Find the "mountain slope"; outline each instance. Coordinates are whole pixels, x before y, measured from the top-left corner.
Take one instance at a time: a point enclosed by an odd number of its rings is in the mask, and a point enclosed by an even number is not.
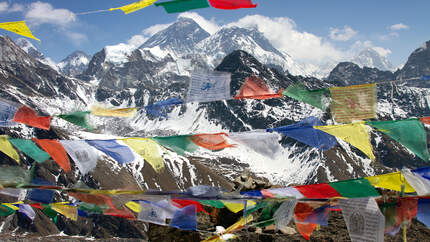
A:
[[[28,39],[23,38],[19,38],[16,40],[16,44],[20,47],[32,57],[44,64],[49,66],[55,70],[58,71],[58,69],[57,64],[48,57],[47,57],[36,48]]]
[[[90,60],[91,60],[91,56],[84,52],[80,51],[75,51],[60,62],[57,65],[59,69],[60,72],[65,74],[66,75],[71,76],[75,76],[83,73],[87,68]]]
[[[378,52],[371,48],[366,48],[359,53],[350,61],[358,65],[362,68],[365,67],[372,68],[376,68],[383,71],[393,71],[394,67],[385,56],[380,55]]]

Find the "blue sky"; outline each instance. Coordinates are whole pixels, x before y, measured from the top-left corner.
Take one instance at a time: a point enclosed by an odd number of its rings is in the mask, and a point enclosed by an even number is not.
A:
[[[213,32],[224,25],[231,24],[245,27],[256,26],[271,41],[274,46],[289,53],[293,58],[306,63],[322,63],[330,59],[341,60],[352,56],[365,47],[370,47],[387,56],[392,63],[397,66],[405,63],[410,53],[430,39],[430,23],[427,19],[430,1],[426,0],[412,2],[408,1],[366,0],[357,1],[333,0],[328,1],[312,0],[289,1],[285,0],[252,0],[259,5],[256,9],[223,10],[208,8],[188,12],[181,15],[193,18],[206,29]],[[107,45],[126,43],[138,45],[156,31],[175,21],[180,14],[166,14],[163,8],[152,6],[127,15],[120,11],[105,12],[82,15],[78,14],[89,11],[102,10],[120,6],[134,2],[133,0],[56,0],[37,1],[0,0],[0,22],[26,20],[33,33],[41,42],[30,40],[39,50],[57,62],[75,50],[82,50],[92,55]],[[13,40],[19,36],[0,29],[0,35],[9,35]]]

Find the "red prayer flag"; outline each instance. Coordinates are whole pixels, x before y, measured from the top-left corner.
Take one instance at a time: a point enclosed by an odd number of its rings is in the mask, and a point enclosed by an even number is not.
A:
[[[400,222],[413,220],[412,219],[417,216],[418,202],[417,198],[400,198],[400,200],[396,208],[397,215]]]
[[[295,186],[295,188],[307,198],[326,198],[337,197],[341,197],[341,195],[333,188],[328,184],[326,183],[320,183],[322,184],[303,185],[299,186]]]
[[[114,209],[116,208],[114,205],[111,197],[99,194],[89,194],[72,192],[68,192],[68,195],[73,197],[83,202],[89,203],[97,205],[106,205]]]
[[[420,120],[422,123],[430,125],[430,117],[421,117]]]
[[[261,191],[261,192],[264,198],[274,198],[275,196],[274,194],[269,191],[265,189],[264,189],[262,190]]]
[[[173,205],[179,208],[182,208],[189,205],[195,205],[197,209],[197,212],[203,212],[207,214],[209,214],[208,212],[204,210],[202,206],[199,202],[192,200],[173,199],[172,199]]]
[[[259,100],[274,98],[278,98],[282,96],[282,91],[284,90],[280,90],[277,94],[261,79],[253,75],[251,76],[246,78],[238,93],[234,98],[235,99],[244,99],[248,98],[253,99],[261,99]]]
[[[32,207],[37,208],[43,210],[43,208],[41,204],[39,203],[34,203],[29,205]]]
[[[258,5],[257,4],[253,4],[251,0],[209,0],[210,3],[212,7],[220,9],[225,9],[229,10],[230,9],[249,8],[254,8]]]
[[[15,114],[14,117],[13,121],[21,123],[42,129],[49,130],[50,128],[50,123],[51,117],[49,116],[42,117],[37,114],[36,111],[27,106],[21,106]]]
[[[309,240],[311,235],[314,230],[316,226],[316,224],[307,223],[303,223],[306,218],[312,213],[313,209],[309,204],[305,203],[297,203],[294,212],[294,216],[296,227],[299,233],[307,240]]]
[[[33,139],[34,143],[35,142],[53,158],[62,169],[66,172],[67,172],[71,171],[70,162],[66,152],[64,148],[59,141],[55,140],[47,139]]]
[[[210,150],[221,150],[228,147],[233,147],[236,145],[230,144],[229,144],[225,138],[224,139],[223,135],[228,135],[225,133],[218,133],[216,134],[199,134],[191,136],[190,139],[197,145]]]
[[[120,217],[120,218],[124,218],[132,220],[135,220],[135,216],[134,215],[131,211],[124,209],[107,209],[103,211],[103,213],[104,215]]]
[[[317,224],[306,223],[296,222],[296,227],[299,233],[307,240],[309,240],[311,235],[315,228],[316,228]]]

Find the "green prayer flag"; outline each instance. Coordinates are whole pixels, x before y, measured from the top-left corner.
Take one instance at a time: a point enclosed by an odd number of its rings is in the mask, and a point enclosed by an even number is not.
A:
[[[25,184],[29,182],[30,178],[30,171],[18,166],[0,166],[0,184]]]
[[[311,105],[325,111],[329,101],[328,96],[327,98],[328,93],[328,89],[307,90],[305,86],[304,85],[300,83],[296,83],[296,84],[291,85],[286,89],[285,89],[281,95],[286,96]]]
[[[246,210],[245,216],[247,216],[252,213],[263,207],[266,207],[267,206],[267,202],[259,202],[259,203],[252,207]]]
[[[15,213],[15,210],[12,209],[6,206],[2,205],[0,205],[0,216],[8,216]]]
[[[32,140],[20,139],[9,139],[10,144],[11,143],[17,148],[25,154],[33,159],[37,162],[42,163],[50,158],[49,154],[39,148],[38,147]]]
[[[87,115],[91,113],[90,111],[76,111],[78,112],[74,112],[67,114],[61,114],[57,116],[69,122],[79,126],[87,129],[92,130],[93,128],[92,126],[88,124],[86,119]]]
[[[81,210],[94,213],[98,213],[99,214],[103,213],[103,209],[107,209],[110,207],[104,205],[100,206],[93,204],[82,202],[79,206],[78,208]]]
[[[342,181],[329,183],[329,185],[335,189],[342,197],[354,198],[367,197],[379,196],[380,195],[370,183],[367,179],[361,178],[362,179],[358,179]]]
[[[427,144],[426,133],[424,129],[423,124],[417,119],[410,119],[406,120],[382,121],[368,121],[365,123],[375,128],[379,131],[384,133],[399,143],[406,147],[419,157],[425,161],[427,161],[430,159],[430,155],[427,148]]]
[[[159,137],[154,137],[150,139],[152,139],[161,145],[171,149],[175,152],[183,156],[185,156],[185,151],[189,152],[191,153],[195,151],[199,148],[191,139],[191,135],[181,135],[179,136]]]
[[[159,3],[154,3],[155,6],[160,6],[164,7],[165,11],[168,13],[176,13],[183,12],[194,9],[205,8],[209,7],[209,5],[206,0],[176,0],[172,1],[168,1]]]
[[[218,200],[199,200],[200,203],[204,205],[211,206],[217,208],[222,208],[226,206],[220,201]]]
[[[57,216],[57,212],[54,210],[48,205],[42,205],[43,207],[42,212],[47,216],[50,218],[55,220]]]
[[[266,205],[263,209],[259,218],[258,217],[258,222],[268,221],[263,223],[257,224],[257,227],[265,227],[275,223],[275,221],[273,218],[274,215],[277,209],[280,207],[281,203],[279,202],[269,202],[264,205]]]

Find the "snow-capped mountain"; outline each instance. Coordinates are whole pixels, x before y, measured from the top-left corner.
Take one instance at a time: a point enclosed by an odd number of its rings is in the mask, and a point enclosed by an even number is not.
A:
[[[391,63],[386,56],[384,56],[380,55],[377,51],[372,48],[366,48],[360,52],[350,61],[358,65],[363,68],[363,67],[376,68],[383,71],[394,71],[394,67]]]
[[[409,56],[407,61],[405,65],[403,67],[398,73],[397,79],[403,79],[419,77],[422,75],[430,75],[430,41],[426,41],[422,46],[418,48]],[[427,83],[427,87],[429,86]]]
[[[16,44],[19,46],[32,57],[44,64],[49,66],[55,70],[59,70],[56,63],[53,60],[48,57],[47,57],[36,48],[28,39],[23,38],[19,38],[16,40]]]
[[[91,56],[84,52],[80,51],[75,51],[60,62],[57,64],[59,71],[69,76],[75,76],[81,74],[86,70],[91,59]]]

